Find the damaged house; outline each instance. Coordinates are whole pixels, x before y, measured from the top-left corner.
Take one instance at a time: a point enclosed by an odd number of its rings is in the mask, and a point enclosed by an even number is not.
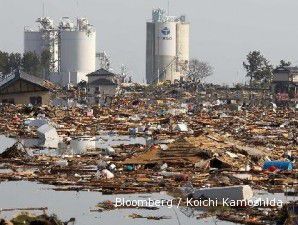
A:
[[[118,89],[118,79],[116,74],[112,73],[109,71],[101,68],[101,69],[87,75],[88,79],[88,93],[90,97],[90,102],[98,104],[100,101],[100,99],[105,99],[108,97],[113,97],[116,93]]]
[[[23,104],[42,105],[46,105],[50,104],[51,95],[51,91],[52,91],[50,82],[42,79],[38,77],[27,74],[23,72],[16,71],[16,72],[2,77],[0,81],[0,102],[6,104],[4,103],[15,104]]]
[[[298,97],[298,67],[297,67],[283,66],[285,67],[280,67],[276,68],[273,72],[273,81],[272,88],[275,95],[277,101],[297,101]]]

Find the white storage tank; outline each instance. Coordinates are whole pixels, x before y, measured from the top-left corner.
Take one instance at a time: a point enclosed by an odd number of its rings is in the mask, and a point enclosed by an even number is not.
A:
[[[169,80],[173,81],[178,78],[180,78],[176,76],[176,67],[174,61],[175,61],[177,49],[176,48],[176,22],[159,22],[155,24],[155,64],[156,62],[155,69],[159,81]]]
[[[188,68],[189,56],[189,23],[186,22],[185,16],[178,17],[166,15],[166,11],[161,9],[157,9],[152,11],[152,22],[147,22],[146,65],[146,78],[148,84],[166,81],[174,82],[184,76]]]
[[[61,72],[95,72],[95,57],[96,53],[95,46],[95,32],[87,33],[84,31],[61,31],[60,36],[61,34]]]
[[[47,17],[41,17],[36,20],[39,24],[38,30],[34,30],[24,29],[24,52],[33,52],[40,56],[44,50],[48,50],[51,54],[50,73],[47,73],[48,77],[45,78],[60,85],[65,86],[71,83],[75,85],[83,80],[87,80],[86,75],[96,70],[96,32],[92,25],[91,26],[86,18],[78,18],[76,24],[68,17],[63,17],[58,26],[56,26],[51,18]]]
[[[50,71],[53,72],[57,72],[58,70],[58,30],[54,27],[54,22],[51,18],[47,17],[41,17],[36,20],[36,21],[39,25],[38,30],[33,30],[25,28],[24,33],[24,53],[32,52],[36,54],[40,57],[42,53],[46,50],[48,50],[51,54],[51,60]]]
[[[156,23],[155,30],[155,54],[157,55],[172,56],[176,56],[176,23],[174,22],[165,22],[163,23]]]
[[[178,23],[177,26],[177,50],[178,66],[177,70],[180,72],[182,72],[188,69],[189,63],[189,53],[190,55],[189,48],[189,40],[190,24],[188,23]]]
[[[79,19],[77,25],[74,29],[64,29],[60,30],[60,42],[61,46],[60,49],[60,69],[64,76],[70,76],[70,81],[76,84],[82,80],[86,80],[86,75],[90,73],[95,71],[96,65],[96,32],[91,28],[86,19]]]
[[[43,49],[43,43],[42,36],[42,32],[36,31],[25,30],[24,33],[24,51],[25,53],[29,52],[33,52],[39,55],[42,53]]]

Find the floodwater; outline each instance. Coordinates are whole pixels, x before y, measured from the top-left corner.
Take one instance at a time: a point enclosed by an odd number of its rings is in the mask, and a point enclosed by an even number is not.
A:
[[[124,197],[127,199],[142,199],[146,198],[159,199],[168,199],[169,197],[164,194],[153,194],[115,195],[101,195],[101,193],[95,192],[77,192],[73,191],[61,192],[52,190],[52,186],[23,181],[19,181],[17,182],[6,182],[0,183],[0,208],[7,208],[48,207],[50,214],[55,213],[61,219],[65,221],[69,220],[72,217],[76,218],[76,224],[81,225],[111,224],[124,225],[147,225],[176,225],[193,225],[203,223],[206,225],[211,225],[215,224],[220,225],[232,225],[233,223],[220,221],[214,218],[209,218],[201,220],[197,220],[195,217],[191,217],[192,212],[185,210],[174,208],[163,207],[156,210],[121,209],[107,212],[90,212],[90,209],[93,209],[97,203],[107,200],[115,201],[115,197]],[[135,213],[145,216],[161,216],[170,217],[169,219],[157,220],[137,219],[133,219],[128,216]],[[3,213],[0,215],[9,218],[15,214],[15,212],[11,214],[7,213]]]
[[[143,145],[147,145],[150,139],[149,139],[142,137],[138,137],[123,135],[99,135],[101,136],[91,137],[79,137],[75,138],[70,141],[70,151],[74,154],[82,154],[87,152],[88,150],[93,149],[105,149],[109,147],[113,147],[121,145],[136,145],[138,144]]]
[[[149,225],[153,224],[168,225],[191,225],[204,223],[206,225],[232,225],[233,223],[220,221],[215,218],[209,218],[198,220],[194,215],[198,216],[199,212],[192,213],[194,211],[184,208],[175,208],[162,207],[157,210],[122,209],[106,212],[90,212],[90,209],[93,209],[97,203],[107,200],[114,201],[118,197],[134,200],[147,198],[158,199],[167,199],[170,197],[165,194],[157,194],[111,195],[103,195],[98,192],[77,192],[73,191],[61,192],[52,190],[53,186],[39,184],[31,182],[21,181],[16,182],[4,182],[0,183],[0,208],[15,208],[48,207],[50,214],[54,213],[60,218],[65,221],[73,217],[76,218],[76,224],[81,225],[111,224],[124,225]],[[147,144],[148,139],[135,137],[112,135],[107,135],[94,138],[97,142],[96,147],[99,145],[103,148],[109,146],[115,146],[123,144]],[[298,197],[287,197],[280,193],[276,194],[272,194],[262,191],[256,193],[255,198],[263,198],[282,200],[284,203],[290,201],[298,200]],[[144,216],[163,216],[171,218],[169,219],[159,220],[133,219],[128,216],[134,213]],[[15,142],[13,139],[8,139],[0,135],[1,145],[0,153]],[[36,139],[26,141],[25,145],[29,147],[35,147]],[[84,148],[86,144],[78,143],[78,153],[82,153]],[[16,213],[1,213],[1,216],[10,217]],[[8,173],[10,171],[0,166],[0,173]],[[50,154],[45,152],[42,154]]]
[[[53,156],[61,155],[66,154],[83,154],[87,152],[87,150],[97,148],[104,149],[108,147],[113,147],[121,145],[134,145],[138,144],[143,145],[147,145],[152,142],[152,138],[139,137],[124,135],[119,135],[115,134],[109,135],[104,134],[99,136],[93,137],[76,137],[71,140],[69,146],[67,146],[60,140],[55,140],[43,141],[39,139],[21,139],[20,142],[27,148],[33,150],[33,154],[43,154]],[[16,139],[10,138],[5,137],[4,135],[0,135],[0,154],[16,142]],[[41,147],[43,146],[50,146],[48,147]]]
[[[254,197],[253,198],[254,200],[259,199],[264,199],[273,200],[275,199],[276,201],[280,200],[284,203],[286,203],[294,201],[298,201],[298,196],[287,196],[283,193],[269,193],[265,191],[255,191]],[[292,188],[288,188],[287,191],[290,191],[291,189]]]

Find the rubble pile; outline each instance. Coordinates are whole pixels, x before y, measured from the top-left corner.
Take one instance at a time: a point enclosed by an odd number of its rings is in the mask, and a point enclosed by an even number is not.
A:
[[[292,107],[279,108],[273,107],[269,93],[262,91],[237,90],[210,86],[206,87],[182,84],[141,87],[140,86],[124,88],[121,95],[116,97],[110,102],[100,106],[79,105],[68,107],[53,107],[45,106],[37,107],[2,105],[0,113],[0,134],[14,137],[20,140],[39,139],[40,143],[24,148],[18,143],[1,153],[0,164],[5,164],[5,168],[11,169],[10,173],[0,173],[0,181],[22,179],[56,185],[56,190],[87,190],[100,191],[104,194],[119,194],[166,191],[170,192],[182,187],[188,182],[199,188],[208,187],[219,187],[235,185],[248,185],[255,189],[264,189],[283,192],[286,187],[297,187],[298,125],[298,112]],[[138,138],[145,138],[145,143],[132,143]],[[55,154],[48,154],[53,151],[60,152]],[[80,153],[77,146],[84,150]],[[19,160],[25,157],[29,160]]]
[[[5,158],[9,159],[14,158],[18,158],[22,159],[29,158],[29,155],[22,144],[20,142],[16,142],[12,147],[7,148],[4,152],[0,154],[0,158]]]
[[[22,225],[20,224],[27,225],[55,225],[74,224],[75,220],[75,218],[71,218],[68,222],[63,222],[56,217],[58,216],[52,215],[50,216],[45,213],[40,215],[37,215],[31,214],[29,208],[27,212],[26,210],[20,213],[13,217],[10,221],[6,220],[0,218],[0,225]],[[4,211],[13,211],[18,209],[4,209]],[[34,209],[32,210],[36,210],[38,209]]]

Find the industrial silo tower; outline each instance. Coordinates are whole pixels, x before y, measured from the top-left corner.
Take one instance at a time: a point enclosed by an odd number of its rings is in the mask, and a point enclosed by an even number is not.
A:
[[[60,39],[60,72],[63,77],[63,84],[71,83],[76,84],[83,80],[87,80],[86,75],[90,73],[95,71],[96,65],[96,33],[92,26],[89,24],[87,19],[83,18],[78,18],[76,26],[70,19],[65,17],[61,21],[59,25]]]
[[[24,34],[24,51],[25,53],[32,52],[36,54],[40,57],[44,51],[49,51],[51,57],[50,62],[51,60],[50,67],[50,72],[55,73],[53,72],[58,72],[58,64],[59,66],[58,58],[59,60],[58,51],[58,30],[55,28],[54,23],[52,19],[48,17],[41,17],[36,20],[36,22],[40,24],[38,30],[35,30],[29,29],[25,27]]]
[[[165,10],[159,9],[154,9],[152,12],[152,21],[147,22],[147,32],[146,55],[146,74],[147,84],[156,83],[169,80],[169,81],[173,82],[180,79],[180,77],[184,76],[187,70],[189,62],[189,24],[186,20],[185,16],[177,17],[167,15]]]
[[[86,75],[95,71],[96,47],[96,33],[92,25],[91,26],[86,18],[78,18],[76,25],[67,17],[63,17],[58,26],[55,26],[54,21],[48,17],[37,18],[37,22],[40,24],[38,30],[32,30],[25,27],[24,34],[24,52],[34,52],[40,57],[45,50],[49,51],[51,56],[50,71],[44,78],[48,79],[51,81],[64,86],[70,83],[75,85],[83,80],[87,80]]]

